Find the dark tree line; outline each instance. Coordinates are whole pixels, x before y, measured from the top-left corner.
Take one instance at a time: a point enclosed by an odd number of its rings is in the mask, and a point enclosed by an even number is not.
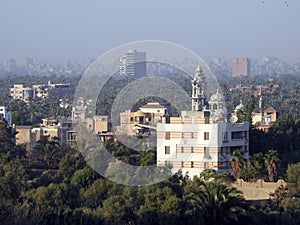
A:
[[[55,140],[42,139],[29,155],[22,146],[16,146],[12,143],[10,130],[3,124],[0,131],[1,142],[0,155],[0,223],[4,225],[9,224],[27,225],[36,224],[149,224],[266,224],[298,224],[300,215],[299,198],[300,167],[298,163],[289,166],[286,173],[286,178],[289,183],[287,187],[280,187],[271,198],[272,202],[257,207],[244,199],[241,192],[230,186],[232,179],[230,174],[219,174],[212,170],[203,171],[199,178],[190,179],[187,174],[178,173],[163,182],[147,186],[124,186],[110,181],[97,174],[83,159],[80,153],[74,149],[59,149]],[[152,164],[155,157],[151,151],[144,155],[139,156],[124,146],[111,141],[106,143],[107,149],[118,159],[138,165],[147,165]],[[44,167],[37,168],[37,162],[44,162]],[[267,152],[262,163],[267,163],[267,154],[273,155]]]

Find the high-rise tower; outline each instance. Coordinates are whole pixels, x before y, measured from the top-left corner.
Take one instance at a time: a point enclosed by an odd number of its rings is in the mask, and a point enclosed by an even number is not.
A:
[[[146,74],[146,52],[139,52],[136,50],[130,50],[119,58],[119,74],[122,76],[130,75],[133,76],[145,76]]]
[[[240,57],[242,58],[237,58],[232,61],[232,75],[233,77],[244,76],[249,76],[250,74],[250,62],[248,58],[246,57]]]

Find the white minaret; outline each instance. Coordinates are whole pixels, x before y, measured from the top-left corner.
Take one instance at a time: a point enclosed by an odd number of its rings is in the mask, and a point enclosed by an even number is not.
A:
[[[259,94],[260,96],[259,100],[259,104],[261,119],[261,124],[264,124],[264,120],[263,109],[263,101],[262,90],[262,86],[260,86],[260,90]]]
[[[204,79],[204,75],[199,65],[197,67],[194,79],[192,81],[192,111],[202,111],[204,107],[206,98],[204,94],[203,89],[202,83]]]

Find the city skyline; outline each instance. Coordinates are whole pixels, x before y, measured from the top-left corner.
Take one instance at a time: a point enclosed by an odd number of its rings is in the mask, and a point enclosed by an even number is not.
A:
[[[78,59],[90,57],[97,57],[109,50],[119,45],[140,40],[161,40],[170,41],[189,48],[203,58],[232,58],[245,56],[252,58],[271,56],[287,59],[298,59],[300,46],[298,42],[300,38],[300,32],[295,25],[300,18],[299,12],[300,6],[300,1],[289,1],[289,6],[282,0],[270,1],[247,0],[242,2],[237,0],[230,0],[222,2],[210,1],[194,1],[186,2],[169,0],[162,2],[157,1],[141,2],[137,0],[119,1],[115,0],[99,2],[94,0],[86,1],[80,0],[75,2],[68,0],[62,2],[57,0],[39,2],[31,0],[25,2],[14,1],[2,1],[0,11],[0,23],[2,34],[0,44],[0,59],[28,57],[46,59]]]

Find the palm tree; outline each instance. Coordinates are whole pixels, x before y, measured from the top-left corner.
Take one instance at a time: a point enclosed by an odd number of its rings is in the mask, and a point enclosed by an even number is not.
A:
[[[248,206],[240,191],[235,188],[222,184],[218,182],[207,182],[201,184],[198,188],[198,190],[193,190],[188,193],[186,193],[184,197],[187,202],[191,203],[190,205],[199,212],[197,220],[198,220],[199,224],[204,224],[208,225],[212,224],[233,224],[238,223],[240,218],[246,215],[247,210]]]
[[[246,162],[246,160],[242,151],[240,150],[234,150],[232,154],[232,160],[230,161],[232,170],[233,172],[233,176],[234,176],[236,180],[240,178],[241,171],[244,166]]]
[[[264,160],[268,173],[269,181],[272,182],[274,182],[274,178],[277,174],[278,164],[280,160],[279,160],[277,151],[272,149],[271,149],[265,154],[264,159]]]
[[[62,151],[56,139],[49,140],[49,136],[43,136],[37,143],[34,147],[32,152],[31,154],[34,159],[45,162],[49,169],[50,168],[54,168],[58,166],[58,160],[61,155],[62,155]]]

